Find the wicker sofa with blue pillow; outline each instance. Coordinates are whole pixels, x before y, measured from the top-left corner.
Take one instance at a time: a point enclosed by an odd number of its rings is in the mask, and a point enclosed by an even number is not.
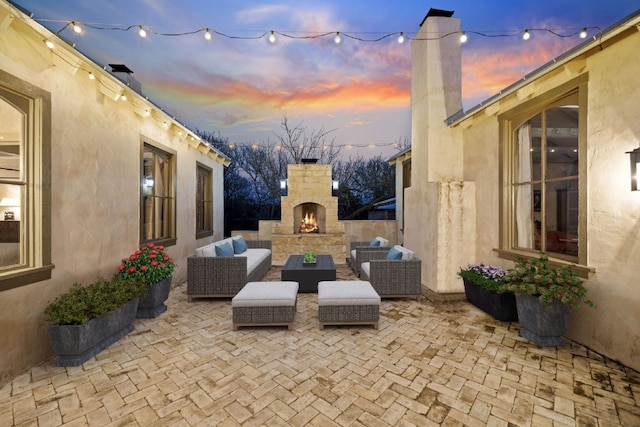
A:
[[[270,268],[272,259],[271,241],[259,240],[246,240],[241,236],[234,236],[197,248],[195,254],[187,258],[187,293],[190,301],[194,298],[217,297],[234,297],[246,283],[260,280]]]
[[[370,282],[373,287],[381,297],[415,297],[419,299],[421,295],[421,261],[416,257],[414,252],[400,245],[396,245],[384,251],[375,251],[368,254],[369,260],[361,264],[361,279]]]
[[[370,241],[353,241],[350,245],[350,263],[352,268],[357,276],[360,276],[360,265],[365,262],[370,260],[369,252],[381,252],[386,253],[389,248],[389,240],[378,236]]]

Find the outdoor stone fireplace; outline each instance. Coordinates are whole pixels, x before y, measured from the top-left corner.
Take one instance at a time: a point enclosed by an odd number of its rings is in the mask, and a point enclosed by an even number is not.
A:
[[[310,249],[318,254],[331,254],[336,264],[346,263],[346,240],[344,224],[338,221],[338,198],[332,195],[332,174],[331,165],[309,164],[289,164],[288,169],[288,182],[287,195],[281,197],[281,222],[273,224],[272,231],[272,261],[274,265],[283,265],[291,254],[303,254]]]

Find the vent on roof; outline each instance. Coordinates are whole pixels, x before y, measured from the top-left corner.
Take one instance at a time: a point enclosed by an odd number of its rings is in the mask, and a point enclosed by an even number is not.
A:
[[[111,68],[111,73],[113,74],[120,80],[126,84],[134,91],[142,95],[141,83],[135,79],[132,75],[133,71],[124,64],[108,64]]]
[[[454,12],[455,11],[450,11],[432,8],[430,8],[430,9],[425,17],[421,23],[420,26],[422,26],[427,18],[432,17],[447,17],[449,18],[453,16]]]
[[[113,73],[123,73],[132,74],[133,72],[132,70],[128,68],[125,64],[109,64]]]

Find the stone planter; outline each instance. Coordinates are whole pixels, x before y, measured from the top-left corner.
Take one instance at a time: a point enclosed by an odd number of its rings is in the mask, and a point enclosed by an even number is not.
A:
[[[140,298],[136,318],[154,318],[165,312],[167,309],[165,302],[168,298],[171,287],[172,275],[158,282],[153,284],[149,287],[148,294]]]
[[[518,321],[518,316],[515,296],[512,292],[500,293],[488,290],[466,279],[463,279],[467,301],[474,305],[498,320],[503,321]]]
[[[66,325],[52,324],[47,328],[52,351],[56,355],[55,366],[80,366],[86,361],[131,332],[134,328],[132,324],[135,318],[139,299],[134,299],[125,305],[107,314],[90,320],[85,325]]]
[[[548,307],[541,303],[538,296],[520,294],[516,296],[517,309],[519,321],[521,325],[520,331],[520,335],[526,338],[535,344],[542,347],[551,346],[562,346],[564,343],[562,336],[566,333],[571,306],[555,301]]]

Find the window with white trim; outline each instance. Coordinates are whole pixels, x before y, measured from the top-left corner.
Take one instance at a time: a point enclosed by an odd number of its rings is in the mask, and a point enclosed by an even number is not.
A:
[[[50,181],[51,153],[51,109],[50,94],[0,70],[0,155],[0,291],[48,279],[51,277],[51,193]]]

